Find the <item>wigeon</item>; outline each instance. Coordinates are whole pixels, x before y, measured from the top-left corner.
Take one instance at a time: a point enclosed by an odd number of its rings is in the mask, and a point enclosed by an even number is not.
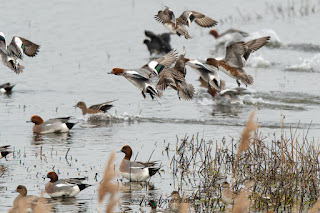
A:
[[[33,212],[36,205],[39,199],[39,197],[31,195],[27,195],[27,191],[26,187],[22,185],[18,185],[16,189],[16,193],[17,192],[20,194],[14,199],[13,206],[8,212],[9,213],[32,212]]]
[[[222,60],[217,60],[213,58],[207,58],[206,63],[213,66],[217,68],[236,80],[239,87],[240,85],[240,81],[247,86],[253,84],[253,76],[249,75],[242,69],[245,65],[247,60],[251,53],[256,51],[266,44],[266,43],[270,38],[269,36],[263,37],[246,42],[237,42],[230,45],[226,48],[226,57]]]
[[[148,204],[149,204],[151,208],[150,213],[165,213],[168,211],[161,210],[157,210],[157,205],[155,201],[154,200],[150,200]]]
[[[202,79],[209,85],[219,91],[224,89],[225,85],[225,81],[221,80],[219,75],[217,71],[218,71],[218,69],[212,65],[206,64],[206,61],[195,59],[193,60],[189,60],[186,64],[189,66],[199,74]]]
[[[45,187],[45,191],[49,196],[53,198],[60,197],[73,197],[77,195],[78,193],[91,185],[82,183],[83,180],[86,180],[86,178],[76,178],[64,179],[58,180],[58,176],[55,172],[51,171],[52,172],[48,172],[47,176],[50,180],[50,182],[46,183]]]
[[[212,29],[208,32],[217,39],[222,37],[230,35],[235,36],[235,40],[239,39],[239,38],[243,39],[243,38],[248,36],[249,34],[246,32],[239,30],[231,28],[220,34],[216,31],[218,30]]]
[[[176,61],[176,54],[175,49],[164,56],[158,59],[150,61],[149,63],[145,65],[138,69],[131,69],[113,68],[112,72],[110,74],[118,75],[122,75],[123,76],[135,86],[140,90],[144,98],[146,98],[146,97],[145,93],[149,93],[149,94],[153,100],[155,95],[156,96],[160,97],[161,96],[161,92],[157,90],[157,89],[153,84],[150,79],[151,78],[157,76],[165,67],[169,67],[170,65]]]
[[[75,124],[76,123],[71,123],[67,121],[71,118],[70,117],[66,117],[56,118],[50,119],[44,122],[42,118],[41,117],[37,115],[33,115],[32,117],[31,115],[31,120],[26,122],[30,122],[34,123],[33,130],[34,133],[46,134],[47,133],[61,133],[68,132]]]
[[[13,37],[10,44],[7,47],[5,36],[1,31],[0,34],[0,54],[2,62],[5,65],[15,72],[17,74],[21,73],[23,70],[24,66],[20,65],[19,63],[19,59],[23,60],[23,56],[24,54],[30,57],[32,57],[36,56],[39,50],[40,46],[24,38],[16,36]]]
[[[200,86],[208,89],[207,91],[212,97],[218,101],[222,100],[222,101],[226,100],[230,102],[231,103],[237,103],[241,102],[239,96],[243,95],[252,94],[248,89],[241,87],[237,87],[229,88],[218,91],[213,87],[209,85],[208,84],[207,82],[200,77],[199,76]],[[226,83],[222,80],[224,83],[224,84]]]
[[[0,92],[5,93],[9,93],[13,90],[12,89],[15,85],[16,84],[6,83],[1,85],[0,86]]]
[[[13,151],[10,151],[8,150],[10,146],[11,145],[7,145],[3,146],[0,146],[0,159],[3,158],[7,158],[5,157]]]
[[[113,107],[113,105],[111,103],[115,100],[111,101],[110,101],[100,104],[93,105],[88,108],[87,107],[85,103],[81,101],[76,104],[75,107],[77,107],[81,109],[83,115],[88,114],[104,113],[108,111],[109,109]]]
[[[18,185],[16,189],[16,193],[17,192],[20,194],[14,199],[13,204],[13,206],[18,206],[19,201],[22,199],[23,199],[29,203],[31,204],[33,202],[37,201],[37,200],[39,197],[31,195],[27,195],[27,191],[26,187],[22,185]]]
[[[202,27],[211,27],[216,25],[217,23],[218,22],[209,17],[201,13],[194,11],[185,11],[176,19],[174,14],[172,10],[168,7],[166,6],[164,10],[162,10],[158,11],[158,14],[154,16],[156,20],[164,25],[164,27],[168,29],[170,33],[176,34],[179,36],[183,35],[186,39],[192,38],[189,34],[185,26],[189,26],[194,20],[196,24],[197,24]]]
[[[160,90],[164,90],[169,86],[176,90],[178,94],[179,99],[181,98],[185,100],[190,100],[193,98],[195,91],[194,86],[191,84],[187,84],[187,83],[185,79],[186,72],[185,63],[189,60],[185,58],[184,59],[184,54],[181,54],[172,68],[168,69],[164,69],[159,75],[159,80],[157,84],[157,88]]]
[[[225,203],[227,205],[234,204],[234,200],[238,193],[239,192],[233,191],[232,190],[231,191],[230,186],[228,182],[223,182],[222,185],[222,191],[223,189],[221,197],[224,204]]]
[[[168,205],[169,209],[173,212],[179,212],[179,211],[181,204],[182,200],[180,196],[178,191],[173,191],[170,196],[171,198],[171,200],[170,200]]]
[[[171,45],[170,44],[170,33],[164,33],[157,35],[151,31],[145,30],[145,35],[151,39],[145,39],[143,42],[147,47],[150,53],[150,56],[155,53],[158,54],[164,54],[169,53],[172,49]]]
[[[144,162],[146,163],[140,162],[131,162],[130,160],[132,156],[132,150],[130,146],[126,145],[125,144],[120,151],[124,153],[125,155],[119,166],[119,170],[122,177],[130,181],[131,182],[136,182],[145,181],[158,172],[160,168],[156,167],[155,168],[156,162]]]

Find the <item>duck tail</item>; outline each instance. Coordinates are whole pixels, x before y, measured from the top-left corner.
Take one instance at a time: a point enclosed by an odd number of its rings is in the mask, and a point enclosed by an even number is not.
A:
[[[250,85],[253,84],[254,81],[252,76],[245,73],[243,73],[240,77],[241,82],[246,85]]]
[[[70,130],[76,123],[72,123],[66,122],[68,123],[65,123],[68,129]]]
[[[88,187],[93,186],[89,184],[78,184],[78,186],[80,190],[81,191]]]
[[[179,98],[181,98],[185,100],[191,100],[193,98],[195,91],[195,89],[193,85],[191,84],[183,83],[185,84],[182,84],[178,90],[178,94]]]
[[[0,154],[0,158],[3,157],[5,157],[13,151],[1,151]]]
[[[150,177],[154,175],[158,172],[160,168],[148,168],[149,171],[149,175]]]

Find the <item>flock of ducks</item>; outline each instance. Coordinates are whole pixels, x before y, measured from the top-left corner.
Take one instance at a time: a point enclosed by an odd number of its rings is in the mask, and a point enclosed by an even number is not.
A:
[[[194,11],[184,11],[177,19],[170,7],[165,7],[165,9],[160,11],[155,15],[155,19],[171,32],[158,35],[150,31],[145,31],[145,35],[149,38],[144,41],[148,48],[150,55],[156,53],[165,55],[151,61],[139,68],[133,69],[117,68],[113,68],[110,74],[116,75],[124,77],[140,90],[144,99],[148,95],[153,99],[162,97],[163,93],[167,88],[171,88],[177,91],[177,95],[179,99],[188,100],[192,100],[195,94],[195,89],[193,85],[187,82],[185,78],[187,73],[186,66],[190,67],[198,73],[200,77],[201,85],[206,88],[213,97],[217,95],[223,96],[242,93],[246,88],[240,87],[242,83],[246,86],[253,84],[253,77],[245,72],[244,68],[250,55],[265,45],[270,38],[269,36],[257,38],[251,40],[247,42],[240,41],[229,44],[226,48],[226,54],[224,59],[220,60],[210,57],[205,60],[193,59],[186,58],[186,51],[182,54],[178,55],[177,51],[172,49],[170,45],[170,33],[185,37],[187,39],[193,38],[189,35],[187,28],[193,22],[202,27],[213,27],[218,23],[211,18],[201,13]],[[16,36],[12,38],[11,43],[7,46],[4,34],[0,32],[0,52],[2,63],[19,75],[25,67],[19,63],[25,54],[30,57],[36,56],[39,51],[40,46],[24,38]],[[145,181],[157,173],[160,168],[156,162],[131,162],[132,150],[130,146],[124,145],[121,150],[125,155],[119,166],[119,170],[122,177],[130,181]],[[57,174],[53,170],[46,175],[50,180],[45,186],[45,191],[51,198],[62,197],[73,197],[83,190],[92,185],[82,183],[86,178],[81,178],[59,179]],[[38,115],[33,115],[29,122],[34,123],[33,132],[39,134],[68,132],[76,123],[69,122],[70,117],[53,118],[45,121]],[[81,109],[83,115],[87,114],[104,113],[113,107],[114,100],[99,104],[93,105],[88,108],[84,102],[79,102],[75,106]],[[30,204],[27,208],[32,209],[31,204],[35,202],[39,197],[27,195],[27,190],[25,186],[20,185],[15,189],[19,194],[14,201],[13,207],[9,212],[19,212],[16,204],[23,199]],[[171,200],[169,204],[171,211],[177,212],[182,199],[177,191],[173,191],[171,195]],[[223,201],[228,204],[232,204],[235,195],[230,191],[228,183],[224,183]],[[219,75],[220,70],[235,80],[238,84],[238,88],[226,88],[226,82]],[[219,35],[214,29],[209,32],[217,38],[232,33],[237,33],[242,36],[247,36],[246,33],[232,29]],[[10,153],[9,146],[2,146],[0,149],[0,158],[4,157]],[[6,84],[0,85],[0,89],[6,92],[11,91],[14,86],[7,82]],[[156,201],[150,201],[152,212],[156,211]]]

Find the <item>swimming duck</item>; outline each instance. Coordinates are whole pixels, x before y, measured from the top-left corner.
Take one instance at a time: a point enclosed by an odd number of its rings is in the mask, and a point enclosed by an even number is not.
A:
[[[170,194],[171,199],[172,200],[170,200],[168,205],[170,210],[173,212],[179,212],[179,211],[181,204],[182,200],[180,196],[178,191],[172,191],[171,196]]]
[[[8,150],[10,146],[11,145],[6,145],[4,146],[0,146],[0,159],[4,157],[4,158],[9,154],[13,152]]]
[[[83,180],[86,180],[86,178],[78,178],[62,179],[58,180],[58,175],[53,171],[49,172],[48,172],[47,176],[50,180],[50,182],[46,183],[45,187],[45,191],[49,196],[53,198],[60,197],[73,197],[77,195],[78,193],[91,185],[82,183]]]
[[[31,115],[31,120],[26,122],[31,122],[35,124],[33,127],[33,132],[36,133],[44,134],[49,133],[61,133],[68,132],[75,124],[76,123],[71,123],[67,121],[71,118],[70,117],[66,117],[56,118],[50,119],[44,122],[42,118],[41,117],[37,115],[33,115],[32,117]]]
[[[13,37],[10,44],[7,47],[6,42],[6,41],[4,33],[0,32],[0,56],[3,64],[10,68],[12,70],[17,74],[20,74],[23,70],[24,68],[25,67],[19,64],[19,59],[23,60],[23,56],[24,54],[30,57],[32,57],[36,56],[39,51],[40,46],[24,38],[16,36]]]
[[[168,29],[170,33],[176,34],[179,36],[183,35],[186,39],[192,38],[189,34],[187,28],[186,30],[185,26],[189,26],[193,21],[197,24],[202,27],[211,27],[216,25],[217,23],[218,22],[209,17],[201,13],[194,11],[185,11],[176,19],[174,14],[172,10],[168,7],[166,6],[164,10],[162,10],[158,11],[158,14],[154,16],[156,20],[164,25],[164,27]]]
[[[223,189],[221,197],[223,202],[224,203],[228,205],[233,204],[234,204],[234,200],[238,193],[239,192],[232,191],[230,188],[230,186],[228,182],[223,182],[222,185],[222,189]]]
[[[20,194],[14,199],[13,204],[13,206],[9,211],[8,213],[33,212],[34,208],[37,203],[39,199],[39,197],[31,195],[27,195],[27,191],[26,187],[22,185],[18,185],[16,189],[16,193],[17,192]]]
[[[6,83],[1,85],[0,86],[0,91],[3,93],[9,93],[13,90],[12,89],[15,85],[16,84]]]
[[[236,80],[239,87],[240,85],[240,81],[247,86],[253,84],[253,77],[249,75],[242,69],[245,65],[247,60],[251,53],[256,51],[266,44],[266,43],[270,38],[269,36],[263,37],[246,42],[237,42],[230,45],[226,48],[226,57],[222,60],[217,60],[213,58],[207,58],[206,63],[213,66],[217,68]]]
[[[132,156],[132,150],[130,146],[126,145],[125,144],[120,151],[124,153],[126,155],[125,156],[121,162],[119,169],[121,176],[130,181],[136,182],[145,181],[158,172],[160,168],[156,167],[155,168],[156,162],[144,162],[146,163],[140,162],[131,162],[130,160]]]

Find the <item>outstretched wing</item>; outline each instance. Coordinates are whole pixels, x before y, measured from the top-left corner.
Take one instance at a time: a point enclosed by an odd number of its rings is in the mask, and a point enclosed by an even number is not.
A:
[[[8,51],[9,55],[14,56],[18,58],[23,59],[23,54],[25,54],[30,57],[33,57],[37,55],[40,46],[28,40],[21,37],[15,36],[12,39],[12,40],[8,47]]]
[[[153,17],[159,22],[162,23],[166,23],[171,22],[175,23],[175,17],[173,12],[170,8],[166,7],[165,8],[162,12],[162,10],[158,11],[158,14]]]
[[[217,23],[218,22],[209,17],[201,13],[194,11],[184,11],[177,20],[177,23],[180,24],[189,26],[194,20],[195,22],[195,23],[202,27],[211,27],[216,25]]]
[[[168,68],[175,62],[177,58],[177,54],[176,50],[172,50],[167,54],[155,60],[150,61],[149,63],[142,66],[142,69],[147,70],[154,74],[154,75],[158,75],[163,69]]]
[[[246,49],[246,44],[243,42],[235,42],[237,43],[230,44],[226,49],[226,55],[224,60],[225,60],[227,64],[233,67],[237,67],[242,68],[245,64],[245,60],[244,62],[243,56],[247,48]]]
[[[266,44],[266,43],[270,38],[270,36],[265,36],[267,37],[263,37],[249,41],[244,44],[247,46],[248,50],[251,50],[251,53],[258,50],[259,49]]]

